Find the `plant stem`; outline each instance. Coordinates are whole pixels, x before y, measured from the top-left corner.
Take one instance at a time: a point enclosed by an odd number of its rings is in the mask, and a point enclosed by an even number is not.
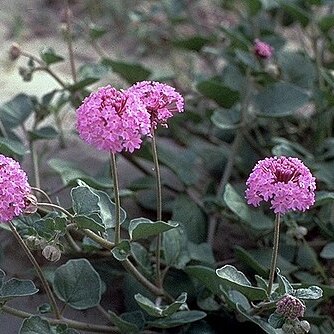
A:
[[[88,332],[99,333],[112,333],[119,334],[120,332],[117,328],[113,326],[109,326],[97,325],[73,320],[65,318],[57,319],[53,319],[41,316],[42,319],[48,321],[52,325],[65,324],[71,328]],[[25,319],[33,316],[33,314],[23,311],[15,309],[6,305],[1,306],[2,311],[17,317]]]
[[[110,250],[114,247],[114,243],[111,242],[101,237],[95,233],[88,229],[82,229],[83,233],[90,238],[99,244],[103,247]],[[62,212],[71,219],[75,218],[74,217],[70,212],[60,206],[57,205],[52,203],[42,203],[40,202],[36,205],[39,207],[47,207],[55,209]]]
[[[130,261],[130,260],[127,259],[121,262],[124,268],[130,273],[146,288],[153,294],[156,296],[160,296],[165,297],[166,301],[172,302],[174,301],[173,297],[168,294],[164,289],[156,286],[146,279],[146,277],[141,274],[137,269]]]
[[[12,223],[13,222],[9,222],[9,226],[14,236],[18,242],[33,265],[42,284],[44,288],[49,300],[56,318],[61,320],[61,315],[57,305],[56,302],[55,298],[47,281],[37,261],[36,260],[20,235],[17,231],[15,227]]]
[[[40,189],[41,187],[40,183],[39,170],[38,158],[35,144],[33,141],[30,144],[30,148],[32,156],[32,162],[34,174],[35,184],[36,188]]]
[[[40,193],[44,195],[50,204],[51,203],[52,203],[51,199],[50,198],[46,192],[39,188],[35,187],[31,187],[32,190]]]
[[[280,212],[276,214],[274,229],[274,239],[272,255],[270,267],[269,279],[267,291],[268,297],[269,299],[270,297],[273,285],[276,269],[278,253],[279,242],[280,226]]]
[[[72,219],[73,217],[74,219],[74,215],[69,212],[69,211],[62,207],[53,203],[49,203],[39,202],[37,204],[38,207],[47,207],[55,209],[58,211],[62,212],[67,216]]]
[[[95,233],[88,229],[83,229],[83,233],[90,238],[96,242],[103,247],[109,250],[113,249],[115,245],[115,244],[101,237]]]
[[[162,221],[162,195],[161,178],[160,169],[157,151],[156,137],[153,131],[152,138],[152,151],[156,181],[156,190],[157,212],[157,221]],[[156,239],[156,283],[158,287],[162,287],[161,270],[161,259],[160,259],[162,236],[159,232]]]
[[[120,229],[120,211],[121,213],[120,200],[119,189],[118,176],[117,171],[116,156],[114,153],[110,152],[111,167],[111,171],[113,182],[114,189],[115,209],[115,245],[116,245],[120,242],[121,238]]]
[[[68,48],[70,63],[72,78],[75,83],[76,81],[76,72],[75,65],[73,48],[72,41],[72,36],[71,21],[70,21],[72,13],[71,8],[70,10],[69,0],[66,0],[65,16],[66,18],[66,37]]]

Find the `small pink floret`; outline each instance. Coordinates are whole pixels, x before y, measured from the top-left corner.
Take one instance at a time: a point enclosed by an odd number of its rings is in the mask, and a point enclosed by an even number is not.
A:
[[[246,182],[246,195],[247,203],[257,207],[263,201],[270,201],[271,207],[275,213],[279,213],[283,214],[292,211],[304,211],[310,208],[314,204],[315,198],[315,192],[316,186],[315,179],[308,168],[297,158],[287,157],[283,156],[279,157],[275,156],[258,161]]]
[[[7,222],[20,215],[24,212],[27,204],[26,200],[28,195],[31,193],[31,188],[28,182],[27,174],[22,170],[20,165],[17,161],[13,159],[0,154],[0,222]]]
[[[254,44],[254,53],[259,57],[265,59],[271,58],[273,54],[274,50],[272,46],[267,43],[263,42],[258,39],[255,39]]]

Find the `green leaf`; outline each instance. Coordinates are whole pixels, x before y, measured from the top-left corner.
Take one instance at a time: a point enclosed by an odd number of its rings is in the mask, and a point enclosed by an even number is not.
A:
[[[242,221],[246,223],[255,230],[271,230],[273,227],[273,221],[269,217],[265,215],[258,209],[254,209],[247,205],[245,201],[236,191],[230,184],[227,184],[223,195],[224,200],[229,209],[235,213]]]
[[[172,170],[180,179],[185,185],[189,186],[195,183],[199,178],[199,172],[193,167],[195,163],[197,156],[192,151],[188,149],[184,149],[174,150],[170,148],[170,146],[158,144],[158,153],[159,161]]]
[[[172,217],[171,220],[181,222],[189,240],[196,243],[200,243],[206,241],[207,231],[207,218],[204,213],[202,209],[186,195],[180,194],[182,195],[177,196],[173,203]]]
[[[99,81],[99,78],[95,77],[88,77],[84,78],[75,83],[75,84],[67,86],[67,89],[72,93],[74,93],[78,91]]]
[[[144,272],[146,274],[149,276],[152,275],[152,269],[150,255],[149,253],[144,246],[139,243],[135,242],[131,242],[131,253],[135,260],[135,261],[140,267]]]
[[[237,310],[250,321],[254,323],[264,330],[265,333],[270,334],[277,334],[276,330],[266,321],[261,319],[259,316],[253,316],[248,314],[247,312],[241,305],[237,304]]]
[[[4,282],[0,290],[0,301],[6,301],[14,298],[28,296],[36,294],[39,290],[37,289],[32,281],[28,280],[21,280],[14,278],[13,278],[9,280],[5,282]]]
[[[113,324],[119,329],[121,333],[128,334],[138,333],[139,332],[139,328],[133,323],[127,321],[116,315],[117,314],[109,310],[108,312]]]
[[[99,275],[92,266],[88,260],[84,259],[73,259],[57,268],[54,274],[54,279],[53,284],[55,292],[58,298],[75,309],[80,310],[84,310],[96,306],[100,303],[101,295],[101,280]]]
[[[129,224],[128,231],[129,229],[130,240],[136,240],[150,237],[169,230],[178,226],[178,223],[173,221],[164,222],[162,221],[158,221],[154,222],[146,218],[137,218],[131,220]]]
[[[88,79],[93,80],[98,80],[104,76],[109,72],[109,69],[105,66],[101,64],[91,63],[86,63],[82,65],[81,65],[79,69],[78,70],[78,75],[79,81],[80,81]]]
[[[167,265],[173,266],[180,269],[184,267],[186,263],[190,260],[188,252],[187,243],[187,238],[184,230],[179,226],[163,233],[162,238],[162,246],[164,257],[164,261],[165,259]]]
[[[83,229],[87,229],[91,230],[95,232],[105,232],[105,227],[102,223],[101,221],[101,217],[97,214],[90,214],[89,216],[85,215],[82,215],[78,214],[80,215],[75,215],[73,219],[73,222],[75,222],[78,228]]]
[[[210,264],[214,264],[215,260],[212,247],[207,243],[204,242],[199,244],[194,243],[190,241],[188,243],[188,248],[189,254],[191,259],[197,261],[204,263]]]
[[[321,16],[318,22],[319,28],[325,33],[327,33],[330,29],[334,27],[334,14],[331,14],[327,15]]]
[[[111,188],[112,184],[109,178],[93,177],[89,175],[78,167],[75,163],[65,160],[55,158],[48,161],[49,166],[55,171],[60,174],[63,184],[67,186],[73,186],[77,185],[77,180],[82,180],[89,185],[94,187],[101,188]]]
[[[239,246],[235,246],[236,255],[243,263],[247,265],[261,275],[264,276],[268,274],[270,264],[270,260],[272,255],[272,249],[268,247],[269,248],[254,249],[250,249],[246,250]],[[297,271],[298,267],[292,264],[279,254],[278,256],[277,263],[277,267],[281,268],[281,270],[287,274]]]
[[[107,229],[115,227],[116,223],[115,219],[116,213],[116,206],[114,202],[112,202],[108,194],[105,192],[101,190],[97,190],[90,187],[82,181],[78,179],[78,184],[87,188],[88,189],[97,196],[98,196],[98,200],[99,214],[102,220],[102,222]],[[120,224],[121,224],[125,221],[126,217],[126,211],[122,208],[120,208]]]
[[[275,291],[276,292],[281,296],[285,294],[292,294],[292,293],[294,290],[292,286],[288,280],[285,276],[281,275],[279,269],[277,269],[277,273],[278,287]]]
[[[58,134],[57,130],[54,127],[50,126],[46,126],[39,129],[37,129],[33,131],[29,131],[30,137],[32,140],[45,139],[53,139],[57,138]]]
[[[14,128],[24,123],[25,120],[29,117],[32,112],[34,108],[31,97],[25,94],[18,94],[11,100],[7,102],[0,107],[0,119],[3,124],[5,128]]]
[[[218,277],[214,269],[212,268],[200,265],[195,265],[197,266],[188,266],[184,269],[187,274],[193,278],[197,279],[198,280],[209,290],[213,293],[217,295],[221,295],[221,291],[220,286],[222,282],[220,277]]]
[[[186,302],[187,298],[187,293],[183,292],[172,304],[169,305],[159,306],[156,305],[147,298],[143,296],[139,293],[134,296],[135,299],[139,306],[144,310],[151,316],[156,317],[169,317],[179,310],[182,305]]]
[[[334,192],[324,191],[317,191],[316,194],[315,202],[314,207],[317,206],[319,206],[330,203],[334,200]]]
[[[259,108],[258,115],[265,117],[283,117],[292,115],[297,109],[305,105],[309,100],[309,94],[297,86],[289,83],[278,82],[266,88],[258,93],[255,97],[255,102]]]
[[[334,259],[334,242],[328,242],[323,248],[320,253],[320,257],[324,258],[325,259]]]
[[[43,61],[48,65],[63,61],[64,59],[63,57],[55,53],[54,49],[49,47],[47,48],[43,48],[40,52],[40,56]]]
[[[226,265],[216,270],[216,274],[223,280],[225,285],[242,293],[249,299],[253,301],[256,300],[262,300],[267,298],[267,294],[265,290],[257,287],[253,287],[250,282],[242,272],[237,270],[234,266]]]
[[[311,286],[307,288],[301,288],[294,291],[294,296],[297,298],[304,299],[308,299],[315,300],[321,298],[323,295],[323,291],[320,287],[316,286]]]
[[[247,3],[248,9],[251,16],[254,16],[261,10],[262,6],[262,2],[259,0],[248,0]]]
[[[268,322],[273,328],[277,329],[282,327],[285,321],[285,319],[283,315],[275,312],[269,316]]]
[[[221,107],[229,109],[238,101],[240,97],[237,91],[231,89],[222,82],[217,79],[213,78],[208,80],[200,81],[196,86],[197,90],[203,95],[208,98],[213,100]]]
[[[180,311],[173,314],[172,316],[164,318],[153,320],[155,321],[149,321],[148,324],[153,327],[160,328],[171,328],[188,324],[202,319],[206,317],[206,313],[202,311],[198,311],[195,310],[191,311]]]
[[[89,27],[89,35],[91,39],[95,40],[100,38],[106,34],[107,32],[107,30],[106,29],[102,27],[92,23]]]
[[[71,189],[71,194],[73,211],[78,215],[84,215],[99,212],[100,208],[98,204],[99,202],[99,198],[90,188],[83,186],[78,186],[76,187]]]
[[[212,115],[211,120],[215,126],[216,126],[220,129],[225,130],[234,130],[239,128],[240,126],[240,110],[236,108],[232,108],[231,110],[224,109],[220,108],[222,109],[216,109]]]
[[[139,64],[119,61],[115,61],[109,58],[104,58],[101,63],[106,66],[112,68],[113,72],[117,73],[118,74],[130,84],[133,84],[139,81],[143,81],[148,79],[151,74],[151,71]]]
[[[310,58],[306,55],[300,52],[283,50],[277,54],[277,61],[281,69],[282,73],[282,78],[286,81],[288,81],[300,87],[307,88],[312,88],[313,85],[316,78],[316,73],[315,66]]]
[[[23,156],[28,152],[22,143],[18,141],[6,138],[0,138],[0,153],[5,154],[3,155],[9,156],[18,155],[22,157]]]
[[[131,246],[129,240],[122,240],[121,242],[114,247],[111,251],[111,252],[115,258],[119,261],[123,261],[127,259],[127,258],[131,253]]]
[[[211,42],[211,39],[198,35],[187,38],[173,40],[172,43],[174,46],[185,49],[198,52],[202,50],[203,47],[207,44]]]
[[[19,334],[54,334],[54,333],[51,329],[51,327],[47,321],[43,319],[38,316],[31,316],[23,321],[22,325],[20,329]]]
[[[294,18],[298,21],[299,21],[301,25],[305,28],[308,24],[311,18],[308,12],[303,9],[297,5],[293,3],[290,2],[292,1],[285,0],[284,1],[280,1],[282,8]]]

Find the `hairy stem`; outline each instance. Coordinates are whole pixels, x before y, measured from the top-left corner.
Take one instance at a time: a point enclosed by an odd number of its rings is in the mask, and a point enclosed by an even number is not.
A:
[[[161,177],[157,151],[156,137],[153,132],[152,139],[152,152],[154,165],[154,169],[156,178],[156,190],[157,212],[157,221],[162,221],[162,196]],[[162,236],[159,232],[156,239],[156,283],[158,287],[162,287],[161,270],[161,263],[160,259]]]
[[[17,231],[15,227],[12,223],[13,222],[9,222],[9,226],[14,236],[24,251],[27,256],[34,267],[41,282],[44,288],[49,300],[56,318],[58,319],[62,318],[59,310],[53,293],[38,263],[20,235]]]
[[[68,48],[72,78],[75,83],[77,81],[76,74],[76,70],[75,65],[73,48],[72,41],[72,33],[71,20],[72,12],[70,8],[69,1],[70,0],[66,0],[65,16],[66,18],[66,39]]]
[[[274,238],[272,254],[269,277],[267,292],[269,299],[270,297],[273,285],[276,269],[278,253],[279,242],[280,224],[280,212],[276,214],[274,229]]]
[[[111,167],[111,171],[113,182],[114,189],[115,209],[115,243],[116,245],[120,242],[121,238],[121,230],[120,215],[121,209],[120,202],[119,187],[118,176],[117,171],[116,156],[114,153],[110,152]]]
[[[156,296],[160,296],[165,298],[167,301],[172,302],[174,301],[173,297],[168,294],[164,289],[156,286],[146,279],[146,277],[141,274],[137,269],[130,261],[130,260],[127,259],[121,262],[124,268],[130,273],[148,290],[153,294]]]

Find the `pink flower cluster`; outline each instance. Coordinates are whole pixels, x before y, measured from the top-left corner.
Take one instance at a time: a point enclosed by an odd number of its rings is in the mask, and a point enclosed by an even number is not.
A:
[[[0,154],[0,221],[7,222],[18,216],[23,213],[27,205],[27,199],[31,192],[31,188],[28,182],[28,179],[26,174],[21,168],[19,163],[12,158],[6,157]]]
[[[79,135],[84,141],[100,150],[108,150],[114,153],[124,151],[132,152],[136,149],[140,148],[143,136],[151,136],[153,130],[160,124],[165,125],[167,121],[174,113],[183,111],[183,98],[174,88],[164,84],[152,81],[144,81],[136,84],[124,91],[120,91],[109,85],[101,88],[87,96],[77,110],[77,120],[76,124]]]
[[[182,112],[184,107],[184,101],[182,96],[172,87],[168,85],[161,83],[153,81],[142,81],[130,87],[127,91],[137,95],[146,106],[147,110],[150,113],[152,129],[156,129],[157,125],[160,124],[167,127],[167,120],[171,117],[178,112]]]
[[[266,43],[259,40],[260,39],[255,39],[254,44],[254,51],[255,55],[261,58],[266,59],[271,58],[274,50],[272,46]]]
[[[150,118],[144,105],[137,96],[129,94],[126,92],[119,91],[109,85],[101,88],[96,92],[92,92],[83,102],[77,110],[77,127],[80,137],[89,144],[101,150],[109,150],[114,153],[124,150],[131,152],[139,148],[142,141],[141,137],[150,133]]]
[[[303,317],[304,315],[305,310],[305,306],[302,301],[295,297],[290,295],[285,295],[282,299],[277,302],[276,307],[276,311],[279,315],[280,314],[286,318],[291,320],[295,320],[300,317]]]
[[[315,198],[315,190],[316,186],[315,179],[308,168],[298,158],[286,157],[283,156],[279,157],[274,156],[257,162],[246,183],[247,187],[246,192],[247,203],[258,207],[261,201],[270,201],[275,213],[280,213],[284,214],[290,211],[304,211],[314,204]]]

